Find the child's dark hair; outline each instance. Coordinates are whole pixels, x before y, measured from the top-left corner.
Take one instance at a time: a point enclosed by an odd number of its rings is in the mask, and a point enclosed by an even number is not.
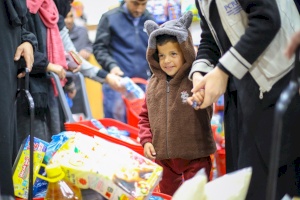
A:
[[[178,42],[177,37],[172,35],[164,34],[156,36],[156,44],[160,46],[166,44],[168,42]]]

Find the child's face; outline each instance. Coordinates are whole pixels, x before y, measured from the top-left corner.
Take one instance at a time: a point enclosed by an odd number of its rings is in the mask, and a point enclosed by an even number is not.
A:
[[[184,57],[178,42],[168,42],[162,45],[157,45],[159,62],[161,69],[168,75],[172,77],[177,73],[184,63],[185,61]]]

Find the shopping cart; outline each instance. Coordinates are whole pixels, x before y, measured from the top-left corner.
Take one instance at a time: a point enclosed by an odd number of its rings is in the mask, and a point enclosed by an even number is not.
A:
[[[153,192],[152,195],[155,196],[163,198],[165,200],[171,200],[172,198],[172,197],[166,194],[165,194],[158,192]]]
[[[125,130],[129,132],[129,137],[132,142],[128,142],[116,137],[110,135],[99,131],[93,124],[90,120],[86,120],[78,122],[69,123],[65,123],[65,127],[67,131],[74,131],[81,132],[85,134],[94,137],[92,136],[97,136],[104,139],[114,143],[117,144],[127,147],[143,156],[144,155],[143,151],[143,147],[141,145],[138,141],[138,130],[137,128],[116,120],[114,119],[106,118],[105,118],[97,120],[104,126],[107,127],[112,127],[112,126],[116,127],[120,130]]]
[[[127,123],[132,126],[137,127],[138,127],[139,118],[138,116],[141,110],[141,108],[144,102],[144,98],[142,99],[134,99],[132,100],[128,99],[124,96],[122,96],[126,109],[126,111]],[[147,85],[147,80],[140,78],[131,78],[132,81],[137,84]]]
[[[87,95],[84,91],[85,86],[83,81],[80,81],[81,88],[82,92],[82,101],[84,109],[85,114],[88,118],[85,120],[79,121],[75,121],[73,117],[72,112],[66,100],[63,89],[61,87],[59,78],[56,74],[52,73],[51,76],[53,77],[56,84],[59,95],[59,99],[65,118],[65,122],[64,126],[67,131],[74,131],[81,132],[87,135],[92,136],[97,136],[101,138],[105,139],[111,142],[125,146],[142,155],[143,155],[143,148],[138,141],[138,129],[125,123],[112,119],[106,118],[100,119],[99,122],[103,124],[105,127],[109,127],[114,126],[121,130],[125,130],[129,132],[129,140],[132,141],[131,143],[105,133],[101,132],[95,127],[91,121],[92,118],[90,113],[91,113],[87,97]],[[80,73],[77,74],[80,76]]]

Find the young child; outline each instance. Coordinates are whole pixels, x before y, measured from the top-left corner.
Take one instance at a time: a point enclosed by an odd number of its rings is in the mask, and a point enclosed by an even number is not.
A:
[[[195,110],[186,102],[188,97],[191,96],[192,82],[187,78],[192,64],[195,59],[195,53],[192,41],[191,35],[188,29],[192,20],[192,15],[190,11],[179,19],[167,22],[159,27],[154,21],[146,21],[145,25],[149,38],[147,53],[147,59],[153,74],[149,81],[147,88],[145,102],[140,113],[139,132],[140,142],[144,148],[144,156],[153,160],[163,167],[163,176],[159,185],[161,192],[169,195],[173,195],[183,181],[192,178],[201,168],[205,168],[208,177],[212,167],[210,156],[215,152],[216,148],[211,129],[210,122],[212,114],[212,107],[208,107],[207,109]],[[199,98],[203,98],[203,96],[199,94]]]

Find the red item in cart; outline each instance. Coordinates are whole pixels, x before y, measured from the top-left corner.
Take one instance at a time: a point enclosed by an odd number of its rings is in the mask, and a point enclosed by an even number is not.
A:
[[[132,126],[137,127],[138,127],[139,117],[138,117],[142,106],[145,100],[143,99],[138,99],[130,100],[123,97],[123,100],[125,104],[126,108],[127,123]]]
[[[111,142],[125,146],[138,153],[144,156],[143,149],[138,140],[138,130],[137,128],[124,123],[114,119],[106,118],[104,118],[99,120],[103,126],[108,127],[114,126],[118,128],[120,130],[125,130],[129,132],[129,139],[135,142],[128,142],[119,138],[111,136],[111,135],[104,133],[100,132],[92,123],[90,120],[83,121],[72,123],[65,123],[65,127],[67,131],[73,131],[80,132],[86,135],[92,136],[97,136],[101,138],[105,139]]]
[[[221,148],[217,150],[215,154],[216,164],[216,165],[218,176],[219,177],[226,174],[226,156],[225,149]]]

